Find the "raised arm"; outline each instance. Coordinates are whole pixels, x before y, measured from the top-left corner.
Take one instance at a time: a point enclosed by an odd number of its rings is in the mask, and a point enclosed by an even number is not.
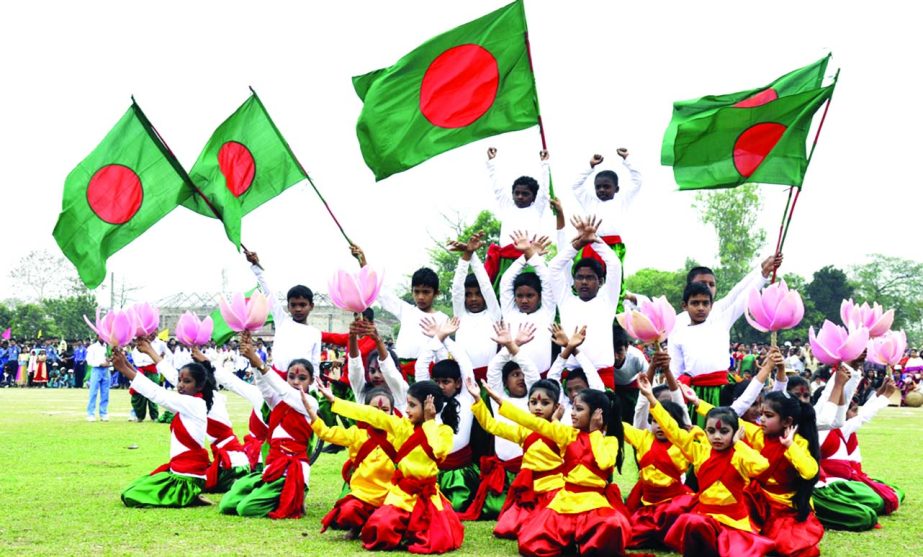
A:
[[[507,207],[513,204],[511,191],[506,190],[499,184],[496,173],[496,165],[495,158],[497,153],[497,149],[493,147],[488,147],[487,154],[486,169],[488,180],[496,200],[501,208]]]
[[[593,184],[587,184],[587,181],[594,172],[595,168],[598,164],[602,163],[604,159],[602,155],[594,154],[590,160],[589,166],[584,168],[578,175],[571,187],[572,191],[580,206],[581,211],[585,213],[591,210],[595,203],[596,196],[595,192],[595,188]]]
[[[621,262],[609,246],[597,238],[592,244],[594,249],[604,262],[606,267],[606,279],[601,288],[606,292],[613,304],[613,314],[621,291],[622,275],[622,269]]]
[[[619,195],[624,196],[622,201],[623,205],[626,209],[630,207],[640,190],[642,183],[642,177],[641,172],[632,166],[628,159],[628,150],[620,147],[617,151],[622,160],[623,167],[629,172],[630,184],[621,190]]]
[[[394,434],[400,432],[404,429],[403,424],[404,420],[395,416],[386,413],[376,408],[347,401],[337,398],[332,403],[331,410],[338,415],[361,422],[367,423],[373,427]]]
[[[570,426],[564,425],[559,422],[552,422],[539,418],[507,401],[501,404],[499,414],[528,429],[534,431],[551,439],[562,449],[577,438],[578,430]]]
[[[261,264],[258,256],[256,252],[252,252],[245,249],[244,254],[248,262],[251,262],[251,269],[257,280],[260,290],[266,297],[270,304],[270,311],[276,324],[280,324],[285,320],[286,316],[285,312],[272,290],[266,277],[265,271]]]
[[[487,311],[492,320],[499,320],[502,314],[500,304],[483,264],[480,260],[476,252],[473,252],[471,258],[470,265],[473,273],[475,276],[482,295],[484,299]]]

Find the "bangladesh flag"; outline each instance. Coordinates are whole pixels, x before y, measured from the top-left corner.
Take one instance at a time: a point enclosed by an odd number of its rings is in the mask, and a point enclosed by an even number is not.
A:
[[[192,191],[186,173],[169,151],[135,102],[102,141],[66,178],[61,212],[52,234],[63,253],[75,266],[83,283],[89,288],[95,288],[105,279],[107,258],[129,243],[188,198]]]
[[[390,67],[353,78],[354,88],[364,104],[357,125],[357,134],[364,159],[378,181],[411,168],[438,154],[486,137],[530,127],[538,124],[537,96],[526,44],[526,21],[522,1],[518,0],[498,10],[429,40]]]
[[[213,328],[212,341],[218,346],[225,344],[234,336],[239,334],[232,330],[222,316],[219,307],[214,310],[210,315],[213,320],[214,327]],[[255,287],[244,294],[245,300],[249,300],[251,294],[259,288]],[[273,323],[273,318],[271,311],[267,317],[266,323]]]
[[[823,58],[809,65],[786,74],[766,86],[730,94],[705,96],[698,99],[676,102],[673,106],[673,114],[665,134],[662,146],[661,161],[663,165],[673,165],[674,141],[679,125],[692,119],[711,115],[718,109],[731,106],[746,107],[758,106],[782,97],[820,88],[822,84],[830,56],[829,54]]]
[[[806,152],[807,138],[814,113],[832,96],[834,85],[788,96],[754,107],[729,107],[715,110],[711,114],[682,123],[677,129],[674,148],[674,175],[680,190],[723,188],[733,187],[750,182],[801,186],[808,163]]]
[[[255,93],[216,129],[189,173],[190,177],[203,195],[191,195],[183,205],[196,212],[209,217],[221,216],[229,240],[239,249],[242,217],[295,184],[305,179],[306,175]]]

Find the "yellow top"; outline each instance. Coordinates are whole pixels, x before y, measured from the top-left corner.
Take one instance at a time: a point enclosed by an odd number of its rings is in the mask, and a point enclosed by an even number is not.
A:
[[[473,414],[483,429],[493,435],[498,436],[518,444],[522,446],[533,431],[520,425],[507,423],[496,420],[491,414],[482,399],[478,398],[471,408]],[[521,467],[536,472],[545,472],[560,467],[563,462],[561,455],[556,452],[544,441],[540,440],[532,444],[523,454]],[[563,476],[559,473],[535,479],[533,485],[533,491],[540,493],[562,488],[564,484]]]
[[[349,482],[351,494],[355,497],[377,507],[382,505],[392,485],[392,479],[395,469],[394,463],[381,447],[375,447],[353,471]],[[360,450],[370,437],[367,431],[356,426],[345,428],[341,426],[328,427],[322,420],[318,419],[312,423],[312,428],[317,436],[327,442],[346,447],[350,458],[355,466],[355,460]],[[393,438],[389,434],[388,441],[393,443]]]
[[[339,399],[336,399],[331,407],[332,411],[345,417],[364,422],[388,433],[396,450],[400,451],[402,446],[414,433],[415,427],[408,419],[387,414],[375,408]],[[403,476],[410,478],[436,478],[439,470],[438,463],[429,457],[421,446],[417,446],[398,463],[397,467]],[[453,431],[449,426],[436,423],[434,420],[427,420],[421,426],[436,459],[442,461],[452,449]],[[411,513],[417,500],[417,495],[405,493],[398,485],[392,484],[383,504],[392,505]],[[443,510],[442,499],[436,485],[436,494],[431,497],[431,501],[438,511]]]
[[[564,481],[569,484],[598,489],[600,491],[574,492],[562,488],[555,496],[547,508],[563,514],[574,514],[611,506],[603,492],[609,483],[582,464],[578,464],[564,475]],[[554,441],[559,447],[563,457],[567,446],[576,441],[581,432],[573,427],[539,418],[505,401],[500,407],[500,414]],[[615,465],[618,454],[618,440],[614,437],[605,436],[601,431],[595,431],[589,434],[590,449],[596,466],[603,470],[611,470]]]
[[[623,421],[623,426],[625,442],[635,448],[636,456],[639,462],[651,448],[656,439],[654,433],[649,430],[637,428]],[[639,471],[639,481],[649,485],[661,488],[668,487],[678,482],[653,465],[647,465]],[[679,448],[672,444],[666,452],[678,470],[684,471],[688,469],[690,462],[683,454]],[[701,437],[698,442],[708,443],[701,429],[694,428]],[[657,501],[646,501],[642,499],[642,503],[646,505],[657,503]]]
[[[796,433],[793,443],[783,454],[792,465],[801,478],[809,480],[817,475],[819,470],[819,464],[810,453],[807,440],[800,435]],[[755,450],[761,452],[765,446],[765,435],[761,426],[739,419],[739,426],[744,429],[746,442]],[[793,507],[792,500],[795,494],[794,490],[779,495],[763,489],[763,493],[772,500],[786,506]],[[700,414],[705,415],[714,407],[708,403],[700,402],[696,411]],[[770,478],[767,483],[771,485],[778,485],[776,478]]]
[[[651,410],[651,415],[658,423],[667,437],[693,463],[696,473],[709,458],[713,450],[710,444],[698,442],[702,434],[689,432],[681,428],[660,404],[656,404]],[[731,464],[745,480],[757,476],[769,468],[768,460],[743,442],[737,442],[730,450],[735,452],[731,458]],[[699,501],[706,505],[728,506],[738,503],[743,493],[733,494],[721,481],[717,481],[699,493]],[[718,513],[707,513],[719,522],[734,528],[746,531],[752,531],[749,518],[737,519]]]

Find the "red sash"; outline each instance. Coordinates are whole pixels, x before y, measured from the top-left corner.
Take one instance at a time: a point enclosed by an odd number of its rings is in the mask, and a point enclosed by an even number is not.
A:
[[[799,476],[793,465],[784,455],[786,448],[781,443],[779,437],[764,437],[764,446],[760,453],[770,462],[770,467],[761,474],[752,479],[765,491],[776,495],[783,495],[796,490],[795,484]],[[770,479],[776,480],[774,484],[769,483]]]
[[[267,483],[274,482],[285,475],[285,479],[278,506],[268,516],[275,519],[301,517],[304,513],[304,496],[305,482],[301,462],[308,463],[307,448],[313,431],[302,415],[283,402],[277,405],[270,415],[270,433],[280,426],[293,438],[270,438],[270,448],[265,469],[262,474],[262,480]]]
[[[669,486],[659,486],[648,484],[639,478],[626,501],[626,506],[632,512],[645,505],[645,500],[655,504],[668,501],[678,496],[692,493],[691,489],[680,481],[681,475],[685,470],[679,470],[667,451],[673,445],[668,441],[663,441],[655,439],[650,448],[641,458],[638,462],[639,470],[652,466],[673,480]]]
[[[439,465],[440,470],[453,470],[465,467],[473,463],[473,452],[469,444],[446,456]]]
[[[474,498],[469,506],[463,513],[459,513],[460,520],[476,520],[480,517],[488,492],[496,494],[503,493],[506,482],[507,472],[518,473],[521,467],[522,456],[504,461],[493,455],[480,457],[480,481]]]
[[[679,381],[688,386],[708,387],[713,386],[722,386],[728,384],[727,374],[727,370],[721,370],[697,375],[694,377],[687,374],[682,374],[678,379]]]
[[[506,245],[502,247],[496,244],[490,244],[485,257],[484,267],[492,284],[495,281],[500,267],[500,259],[517,260],[523,253],[511,244]]]
[[[142,372],[146,377],[150,378],[150,376],[158,374],[155,363],[150,365],[142,366],[137,367],[138,371]],[[129,388],[129,395],[137,394],[137,391],[132,388]]]
[[[190,435],[182,421],[179,414],[175,414],[171,422],[170,427],[171,433],[187,450],[172,457],[169,462],[154,470],[151,475],[161,472],[169,471],[179,474],[197,476],[205,476],[209,463],[208,452]]]
[[[602,267],[605,271],[606,267],[604,260],[596,251],[591,244],[585,246],[582,250],[580,259],[584,259],[588,258],[596,260]],[[602,236],[600,239],[608,246],[612,246],[623,243],[619,235],[612,235],[610,236]]]
[[[436,457],[432,448],[429,443],[421,426],[417,426],[411,436],[406,440],[398,451],[394,459],[396,466],[414,449],[418,447],[422,448],[427,456],[438,465],[439,461]]]
[[[218,484],[220,469],[232,469],[232,464],[229,452],[235,451],[240,452],[244,452],[244,448],[239,442],[232,428],[226,424],[208,417],[207,422],[207,434],[216,440],[211,445],[213,460],[207,471],[205,489],[214,489]]]
[[[351,476],[359,467],[362,463],[375,449],[380,447],[393,462],[397,457],[397,453],[392,443],[387,439],[387,435],[384,431],[374,428],[363,422],[357,422],[357,427],[366,431],[369,437],[358,450],[355,459],[347,459],[341,470],[341,475],[347,483],[351,480]]]
[[[737,501],[729,505],[715,505],[702,503],[697,499],[693,511],[701,514],[724,514],[735,520],[741,520],[750,516],[745,502],[744,491],[747,481],[731,463],[735,450],[733,448],[723,451],[712,450],[710,456],[697,470],[697,478],[699,482],[699,495],[719,480]]]
[[[521,468],[509,489],[507,498],[504,504],[504,510],[514,502],[522,504],[533,505],[536,501],[534,486],[536,480],[556,474],[561,474],[563,468],[559,467],[544,471],[538,471],[527,468]],[[560,449],[554,441],[536,432],[532,432],[523,443],[523,454],[527,453],[536,442],[541,441],[556,454],[560,454]]]
[[[244,445],[243,449],[250,463],[251,469],[254,469],[258,463],[260,458],[263,444],[268,436],[268,427],[263,421],[261,415],[257,414],[255,409],[251,411],[249,422],[249,431],[244,440]]]
[[[565,478],[565,490],[574,493],[596,492],[605,496],[612,507],[623,512],[627,516],[628,514],[624,507],[618,485],[610,482],[612,474],[612,468],[604,470],[598,466],[591,445],[589,433],[585,432],[579,432],[576,440],[568,445],[564,450],[562,472]],[[582,465],[595,475],[606,482],[607,486],[598,486],[573,483],[568,480],[568,476],[578,465]]]
[[[408,531],[424,531],[428,529],[431,521],[430,519],[439,512],[431,502],[431,497],[439,493],[436,476],[423,478],[419,477],[405,477],[399,468],[393,476],[392,483],[409,495],[417,495],[417,500],[411,513],[408,525]],[[404,443],[398,451],[394,460],[397,465],[417,447],[422,448],[427,456],[434,462],[438,462],[422,428],[418,425],[412,434]]]

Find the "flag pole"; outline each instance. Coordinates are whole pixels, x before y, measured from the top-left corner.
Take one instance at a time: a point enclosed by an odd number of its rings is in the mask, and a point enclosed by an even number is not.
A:
[[[274,122],[266,110],[253,87],[249,86],[251,92],[263,110],[267,118],[288,152],[318,197],[321,201],[343,237],[350,246],[356,246],[348,236],[339,221],[305,169],[287,142],[279,131]]]
[[[533,62],[531,52],[531,45],[529,39],[529,35],[524,10],[521,3],[523,11],[523,21],[526,26],[526,30],[524,36],[527,56],[530,68],[530,72],[533,84],[533,89],[535,92],[535,100],[537,112],[537,122],[539,129],[541,143],[543,151],[548,151],[542,116],[541,115],[540,104],[538,100],[537,86],[535,82],[535,75]],[[549,198],[555,199],[553,184],[553,180],[551,174],[549,165]],[[552,210],[556,216],[558,211],[552,205]]]
[[[784,222],[784,229],[781,234],[777,247],[776,255],[780,254],[785,242],[796,204],[801,192],[801,187],[798,187],[791,205],[791,209],[788,212],[788,218]],[[832,92],[830,97],[827,101],[809,153],[806,162],[806,170],[809,166],[817,145],[832,99]],[[839,68],[834,77],[832,86],[835,87],[840,72]],[[774,283],[776,276],[776,270],[774,270],[772,280]],[[791,197],[791,189],[789,194]]]
[[[786,217],[791,203],[794,186],[790,186],[788,190],[788,195],[786,205],[783,211],[782,219],[780,223],[779,231],[776,248],[775,247],[774,256],[777,257],[780,253],[784,227],[785,227]],[[771,284],[775,282],[776,278],[776,270],[774,267],[771,282]]]

